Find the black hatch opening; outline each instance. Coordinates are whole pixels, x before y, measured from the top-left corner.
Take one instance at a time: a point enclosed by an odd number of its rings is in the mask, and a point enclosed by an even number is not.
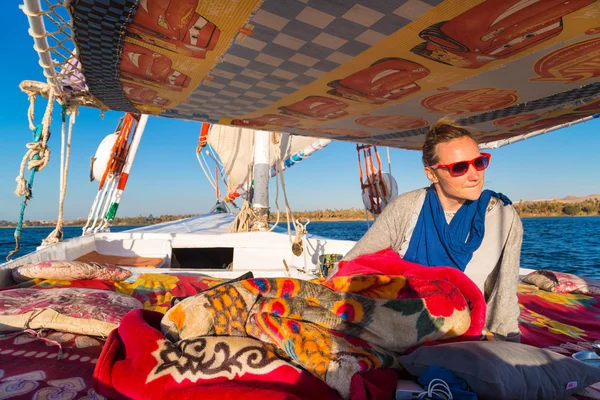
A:
[[[233,248],[223,247],[219,247],[215,248],[172,248],[171,268],[211,269],[231,269],[233,261]]]

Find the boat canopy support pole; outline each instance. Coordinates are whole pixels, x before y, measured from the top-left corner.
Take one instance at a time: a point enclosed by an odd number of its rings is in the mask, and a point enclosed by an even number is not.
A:
[[[269,230],[269,226],[268,222],[269,216],[269,198],[268,187],[270,167],[269,156],[271,132],[267,131],[259,130],[255,132],[254,159],[254,185],[253,210],[256,217],[252,227],[252,231],[265,231]]]
[[[562,124],[549,128],[531,132],[529,133],[513,137],[492,142],[486,143],[479,145],[480,149],[495,149],[517,142],[557,130],[575,125],[581,123],[586,122],[593,119],[600,118],[600,114],[594,114],[596,115],[589,116],[573,121]]]
[[[62,88],[58,83],[51,54],[44,22],[43,17],[45,13],[42,9],[40,0],[25,0],[24,3],[21,7],[28,19],[30,26],[30,34],[34,40],[34,49],[38,54],[40,59],[39,64],[43,68],[43,72],[49,83],[54,89],[56,94],[62,94]]]

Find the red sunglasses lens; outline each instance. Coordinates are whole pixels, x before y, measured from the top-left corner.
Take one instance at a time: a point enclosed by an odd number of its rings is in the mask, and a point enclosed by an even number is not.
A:
[[[486,156],[480,156],[474,160],[473,164],[476,170],[480,171],[486,169],[489,165],[489,158]]]
[[[453,165],[452,166],[450,171],[452,176],[459,176],[463,175],[467,172],[469,167],[469,163],[466,161],[462,161],[464,162],[459,162]]]

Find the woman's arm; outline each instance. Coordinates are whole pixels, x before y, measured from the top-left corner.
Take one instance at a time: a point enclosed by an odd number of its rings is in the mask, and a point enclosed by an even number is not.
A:
[[[348,261],[356,258],[361,255],[373,253],[393,246],[395,242],[395,234],[393,213],[387,207],[375,221],[374,223],[363,236],[348,253],[344,256],[343,260]]]
[[[404,232],[412,214],[420,211],[424,197],[425,189],[420,189],[402,195],[393,200],[384,210],[375,222],[365,234],[348,253],[344,256],[343,260],[348,261],[356,258],[361,255],[373,253],[390,247],[398,251],[404,239]]]
[[[518,319],[520,313],[517,294],[519,279],[520,257],[523,234],[523,229],[521,221],[516,211],[512,206],[508,206],[512,214],[512,222],[506,243],[497,267],[487,279],[485,285],[485,298],[487,306],[486,330],[494,334],[497,339],[518,342],[520,338],[520,332],[518,324]]]

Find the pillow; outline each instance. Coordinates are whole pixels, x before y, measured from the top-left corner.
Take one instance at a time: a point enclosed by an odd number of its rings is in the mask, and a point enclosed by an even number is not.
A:
[[[101,264],[90,262],[66,261],[46,261],[38,263],[23,265],[12,270],[13,278],[18,282],[22,282],[37,278],[53,280],[78,280],[93,279],[119,281],[127,280],[132,274],[130,271],[110,264]]]
[[[152,267],[150,268],[158,267],[164,263],[166,259],[159,257],[124,256],[110,255],[101,254],[95,251],[92,251],[77,258],[75,261],[103,263],[108,264],[113,264],[118,266],[139,267]]]
[[[125,314],[132,310],[141,308],[142,304],[137,300],[129,296],[114,292],[92,289],[80,289],[67,288],[63,289],[12,289],[0,292],[0,331],[7,332],[28,329],[53,329],[58,331],[100,336],[106,336],[117,327]]]
[[[457,376],[465,380],[473,391],[482,399],[550,399],[563,398],[575,392],[600,381],[600,369],[569,357],[564,356],[549,350],[534,347],[518,343],[495,341],[483,341],[479,342],[462,342],[420,347],[411,354],[400,357],[400,362],[413,376],[419,376],[430,366],[439,366],[449,369]]]
[[[551,292],[600,295],[600,280],[584,278],[571,274],[545,270],[533,271],[521,280],[526,283],[534,285],[540,289]]]

